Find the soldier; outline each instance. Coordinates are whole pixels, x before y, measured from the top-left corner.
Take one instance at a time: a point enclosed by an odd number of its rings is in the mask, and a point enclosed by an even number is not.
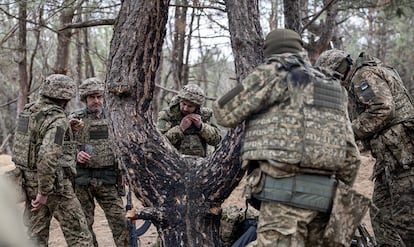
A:
[[[38,101],[26,105],[18,120],[13,149],[13,160],[22,173],[24,181],[24,190],[26,194],[25,211],[28,221],[28,233],[30,238],[40,246],[48,246],[49,230],[51,220],[54,216],[59,222],[68,246],[91,246],[92,238],[87,226],[84,214],[79,201],[74,193],[71,181],[72,174],[70,168],[62,166],[61,156],[63,155],[63,148],[64,140],[71,136],[71,134],[64,110],[69,100],[74,97],[76,85],[68,75],[54,74],[47,77],[43,82],[40,92],[40,97]],[[75,152],[72,161],[74,162]]]
[[[86,107],[70,114],[69,118],[79,149],[77,156],[77,164],[76,168],[77,174],[75,180],[75,191],[77,196],[82,203],[83,210],[84,210],[89,228],[92,233],[93,237],[94,246],[98,246],[95,234],[92,227],[94,222],[95,199],[103,210],[110,226],[116,246],[128,246],[128,233],[122,197],[125,193],[125,177],[115,158],[108,135],[108,123],[107,114],[104,107],[104,83],[97,78],[88,78],[79,87],[80,98],[86,105]]]
[[[349,201],[345,199],[346,195],[356,195],[349,187],[354,182],[360,163],[360,155],[354,140],[347,110],[347,93],[337,80],[327,76],[319,70],[312,68],[304,52],[301,38],[298,33],[287,29],[276,29],[267,35],[264,45],[265,62],[258,67],[233,89],[214,103],[213,108],[218,123],[227,127],[235,127],[245,120],[246,127],[242,150],[243,167],[248,171],[245,193],[247,197],[253,196],[261,201],[257,232],[257,246],[349,246],[353,234],[364,212],[356,212],[357,218],[344,223],[337,220],[349,220],[354,216],[346,210],[360,210],[349,207],[358,196]]]
[[[187,155],[191,155],[203,157],[207,156],[207,145],[215,146],[219,144],[221,140],[220,131],[216,126],[210,123],[212,115],[212,110],[206,107],[202,107],[205,100],[204,92],[200,87],[194,84],[188,84],[181,89],[178,95],[173,98],[169,104],[168,108],[164,109],[159,113],[157,127],[161,133],[165,135],[175,148],[181,153]]]
[[[373,202],[379,211],[371,210],[371,220],[378,246],[411,246],[414,242],[414,186],[414,112],[413,101],[397,72],[390,67],[386,66],[379,60],[363,52],[358,57],[354,66],[348,54],[340,50],[333,49],[326,51],[320,55],[316,65],[327,67],[334,70],[343,81],[343,85],[349,90],[351,104],[350,113],[355,138],[362,141],[366,149],[371,151],[376,160],[373,177],[375,179],[373,195]]]

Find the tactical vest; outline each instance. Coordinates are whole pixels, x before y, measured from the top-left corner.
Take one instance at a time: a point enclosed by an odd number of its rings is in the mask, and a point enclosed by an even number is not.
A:
[[[41,140],[39,130],[47,115],[50,111],[55,110],[62,111],[59,107],[52,105],[46,105],[45,107],[41,108],[36,107],[35,103],[30,103],[25,105],[24,110],[19,114],[14,138],[13,147],[13,152],[12,159],[15,164],[20,168],[24,170],[36,170],[36,164],[38,149],[41,144]]]
[[[86,151],[91,155],[91,159],[87,164],[82,164],[81,168],[104,168],[115,167],[115,158],[113,150],[111,148],[111,144],[109,140],[108,121],[106,117],[99,119],[94,119],[92,114],[87,114],[85,109],[75,113],[71,114],[76,118],[81,119],[85,123],[84,128],[74,135],[81,151]]]
[[[347,98],[347,93],[337,80],[326,75],[304,63],[288,64],[284,61],[278,61],[277,66],[283,64],[283,69],[289,71],[283,82],[287,89],[283,100],[251,116],[247,122],[243,148],[243,160],[274,160],[278,162],[309,168],[335,171],[344,169],[343,165],[346,157],[346,136],[349,132],[346,104]]]
[[[368,55],[364,54],[358,57],[357,63],[357,67],[352,76],[356,75],[361,68],[369,66],[369,70],[374,73],[379,77],[386,81],[389,87],[392,94],[395,106],[395,111],[393,119],[383,128],[385,129],[402,122],[409,120],[414,121],[414,100],[405,87],[403,82],[398,73],[394,68],[387,66],[379,66],[380,61]],[[356,97],[355,102],[356,100],[355,112],[360,113],[365,110],[359,99]],[[351,91],[355,88],[351,87]]]

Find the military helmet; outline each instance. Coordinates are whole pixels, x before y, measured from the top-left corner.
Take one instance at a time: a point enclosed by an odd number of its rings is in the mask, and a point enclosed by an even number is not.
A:
[[[85,80],[79,87],[80,98],[82,101],[86,101],[86,97],[89,95],[96,94],[96,93],[103,94],[104,92],[104,83],[99,79],[95,77],[93,77]]]
[[[76,85],[74,81],[68,76],[61,74],[52,74],[45,78],[41,87],[40,91],[40,95],[55,99],[69,100],[73,98],[75,95],[76,89]]]
[[[199,106],[203,105],[205,100],[205,96],[204,92],[198,85],[194,84],[187,84],[179,91],[178,96],[181,99],[189,101]]]
[[[344,80],[346,77],[347,73],[350,69],[350,68],[353,63],[352,59],[349,54],[348,54],[344,51],[336,49],[332,49],[330,50],[324,51],[319,57],[315,64],[315,66],[328,68],[337,73],[336,77],[339,79]]]

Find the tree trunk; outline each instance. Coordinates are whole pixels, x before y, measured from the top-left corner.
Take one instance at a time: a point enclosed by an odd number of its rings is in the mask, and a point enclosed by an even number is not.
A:
[[[250,72],[259,64],[263,62],[263,45],[264,43],[262,29],[260,25],[260,19],[258,5],[259,7],[258,0],[241,1],[239,0],[225,0],[226,7],[229,21],[229,27],[232,49],[235,62],[235,68],[237,80],[243,79]]]
[[[326,5],[326,17],[324,21],[319,25],[310,25],[308,28],[310,32],[309,43],[305,45],[305,48],[308,52],[309,58],[312,64],[314,64],[321,53],[326,50],[330,48],[330,42],[334,36],[337,30],[337,25],[336,21],[338,13],[338,4],[332,0],[324,0],[324,8]],[[335,48],[340,48],[339,46]],[[316,34],[314,35],[312,33]]]
[[[27,49],[26,45],[27,41],[26,35],[27,35],[26,21],[27,17],[27,1],[19,1],[19,33],[18,38],[19,36],[19,44],[16,59],[18,64],[19,76],[20,88],[17,107],[17,111],[18,113],[22,111],[25,105],[28,101],[29,87],[27,69]]]
[[[56,54],[56,58],[55,65],[53,69],[54,73],[67,74],[70,55],[70,44],[72,33],[72,29],[65,29],[58,32],[58,44]],[[67,5],[65,9],[62,10],[60,18],[60,23],[62,27],[72,22],[74,15],[75,8],[71,5]],[[73,4],[77,3],[75,0]]]
[[[302,24],[301,13],[302,13],[300,5],[300,0],[284,0],[284,8],[285,24],[285,28],[293,30],[297,32],[301,31]]]
[[[184,78],[184,75],[189,74],[185,72],[184,62],[184,53],[186,33],[187,20],[188,0],[176,0],[177,5],[175,8],[174,24],[173,41],[172,59],[171,63],[172,71],[173,76],[177,91],[182,88],[181,87],[187,83],[188,78]]]
[[[107,77],[107,100],[111,126],[111,138],[115,141],[118,158],[128,171],[131,185],[135,194],[145,207],[137,213],[140,219],[150,219],[157,228],[163,246],[221,246],[219,234],[220,206],[237,185],[243,174],[240,165],[240,144],[242,127],[230,132],[211,156],[204,158],[196,158],[189,156],[181,156],[155,128],[152,117],[151,106],[155,84],[155,76],[159,64],[161,51],[166,29],[169,0],[156,0],[152,1],[123,1],[115,27],[111,45]],[[251,52],[247,57],[253,57]],[[244,15],[250,11],[245,10]]]

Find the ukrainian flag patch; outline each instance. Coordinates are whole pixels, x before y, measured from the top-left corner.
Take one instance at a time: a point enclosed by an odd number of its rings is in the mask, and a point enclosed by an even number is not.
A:
[[[359,87],[361,91],[364,91],[369,88],[369,86],[368,82],[364,82],[359,86],[361,87]]]

